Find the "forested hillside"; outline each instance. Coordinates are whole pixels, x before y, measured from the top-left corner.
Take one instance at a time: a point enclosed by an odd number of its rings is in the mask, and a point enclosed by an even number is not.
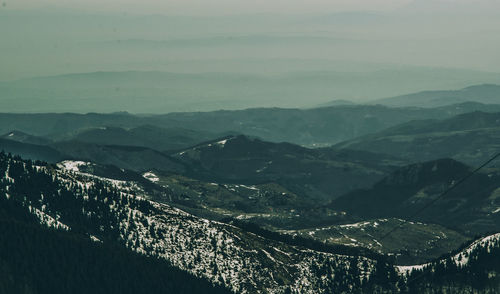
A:
[[[243,225],[239,227],[199,218],[169,206],[151,201],[138,183],[106,179],[38,162],[32,162],[0,153],[0,174],[4,175],[0,182],[1,204],[1,226],[6,238],[2,239],[1,266],[5,273],[1,286],[8,291],[27,293],[39,293],[56,292],[60,289],[77,293],[81,291],[134,293],[146,290],[156,292],[160,289],[171,289],[176,293],[194,293],[201,289],[205,293],[224,293],[223,289],[213,288],[212,283],[239,293],[415,293],[427,284],[444,289],[449,283],[435,281],[430,273],[417,283],[405,275],[406,271],[392,264],[390,259],[363,251],[329,248],[313,244],[302,247],[308,241],[280,236]],[[473,289],[485,294],[496,286],[498,263],[493,262],[499,242],[479,243],[472,249],[466,248],[466,259],[460,268],[444,267],[445,278],[465,285],[464,289]],[[478,267],[487,272],[486,276],[471,275],[465,282],[459,278]],[[176,267],[209,281],[200,280],[171,266]],[[436,261],[436,267],[447,262]],[[83,275],[85,269],[93,273]],[[94,289],[97,282],[101,287]],[[102,277],[108,277],[104,283]],[[60,280],[69,281],[61,284]]]

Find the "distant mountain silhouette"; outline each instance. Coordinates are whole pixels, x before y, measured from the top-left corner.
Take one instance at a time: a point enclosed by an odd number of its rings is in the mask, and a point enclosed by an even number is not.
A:
[[[425,91],[417,93],[381,99],[376,100],[370,103],[380,104],[395,107],[406,107],[410,106],[419,107],[436,107],[467,102],[476,102],[486,104],[500,104],[500,85],[490,84],[484,84],[482,85],[474,85],[460,90],[438,91]]]
[[[383,131],[351,140],[338,144],[334,147],[352,149],[396,155],[412,161],[423,161],[446,157],[450,157],[472,165],[478,165],[485,161],[499,151],[500,139],[500,113],[471,112],[448,119],[442,120],[420,120],[408,122]]]

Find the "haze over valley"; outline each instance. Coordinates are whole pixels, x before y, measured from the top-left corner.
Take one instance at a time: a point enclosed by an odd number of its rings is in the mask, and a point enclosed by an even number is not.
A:
[[[4,1],[0,6],[0,226],[4,236],[0,241],[0,293],[485,293],[500,293],[500,61],[497,55],[500,48],[500,5],[495,1],[386,0],[238,1],[110,1],[26,0],[21,2]]]
[[[388,1],[327,4],[317,0],[306,8],[300,1],[281,6],[270,4],[248,7],[242,1],[237,5],[222,1],[211,8],[200,2],[190,5],[177,3],[163,6],[147,1],[140,4],[120,1],[83,5],[85,9],[60,1],[8,1],[0,9],[0,33],[2,37],[0,61],[0,108],[6,112],[104,112],[127,111],[133,113],[164,113],[182,111],[202,111],[256,107],[313,107],[334,100],[346,100],[359,103],[426,90],[454,90],[477,84],[498,83],[500,64],[497,57],[500,24],[496,12],[497,4],[493,1]]]

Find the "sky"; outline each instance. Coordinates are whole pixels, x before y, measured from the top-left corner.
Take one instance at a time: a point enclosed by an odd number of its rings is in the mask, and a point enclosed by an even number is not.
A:
[[[74,0],[5,0],[14,9],[27,9],[51,7],[55,7],[77,9],[91,11],[122,12],[133,13],[156,14],[209,15],[241,14],[256,13],[319,13],[345,11],[357,11],[366,10],[375,11],[396,9],[405,5],[409,4],[411,0],[295,0],[177,0],[142,0],[138,1],[126,0],[86,0],[86,1]]]
[[[245,0],[0,0],[0,83],[32,78],[80,73],[107,72],[149,71],[166,72],[177,74],[212,75],[206,79],[190,76],[186,86],[194,83],[192,89],[175,88],[171,97],[219,97],[225,83],[220,77],[252,75],[252,84],[239,80],[240,85],[224,95],[230,97],[246,91],[248,101],[258,96],[268,99],[282,99],[288,94],[286,86],[277,89],[269,78],[278,78],[282,81],[310,81],[302,88],[317,92],[310,102],[295,100],[292,105],[322,103],[334,99],[348,99],[362,101],[423,90],[456,89],[479,83],[499,83],[500,63],[500,0]],[[29,95],[49,95],[55,90],[43,86],[44,91],[34,88]],[[222,87],[215,89],[206,81],[215,78]],[[259,88],[263,91],[251,94],[249,87]],[[0,93],[0,101],[8,94]]]
[[[3,6],[13,9],[28,9],[55,8],[93,12],[144,14],[192,15],[203,16],[214,15],[249,14],[269,13],[286,14],[302,14],[306,13],[317,14],[332,13],[346,11],[401,11],[410,10],[422,12],[441,11],[447,11],[453,13],[462,10],[462,12],[490,13],[495,9],[500,8],[500,1],[496,0],[139,0],[42,0],[2,0]]]

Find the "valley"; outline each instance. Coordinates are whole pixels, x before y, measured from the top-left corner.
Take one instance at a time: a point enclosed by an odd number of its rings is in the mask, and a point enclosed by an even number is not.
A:
[[[472,176],[457,189],[422,212],[416,213],[464,177],[497,150],[498,106],[466,102],[458,105],[446,105],[435,108],[397,108],[363,105],[339,105],[307,110],[277,109],[251,109],[243,111],[139,116],[126,113],[106,114],[2,114],[0,120],[12,119],[17,122],[2,126],[5,133],[0,139],[0,148],[17,156],[2,153],[2,201],[17,210],[16,218],[27,215],[43,227],[74,233],[95,242],[119,247],[143,256],[158,258],[197,278],[236,293],[323,293],[340,292],[381,293],[429,290],[426,283],[432,279],[432,268],[439,268],[452,276],[468,270],[469,262],[459,263],[463,266],[455,270],[446,256],[480,236],[496,233],[500,225],[499,203],[500,173],[495,162]],[[498,243],[481,241],[463,257],[484,249],[499,250]],[[483,260],[484,255],[478,255],[470,260],[470,267]],[[417,272],[425,282],[412,282]],[[496,274],[485,279],[493,286]],[[294,132],[307,136],[290,139]],[[311,125],[311,131],[296,129]],[[361,114],[366,120],[360,124]],[[456,263],[459,257],[450,257]]]
[[[455,294],[500,294],[500,57],[500,1],[492,0],[286,0],[247,1],[107,0],[68,1],[64,0],[0,0],[0,294]]]

